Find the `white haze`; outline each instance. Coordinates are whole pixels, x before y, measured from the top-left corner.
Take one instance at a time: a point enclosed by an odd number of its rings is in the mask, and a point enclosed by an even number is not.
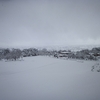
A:
[[[61,45],[65,45],[63,46],[70,45],[100,45],[100,0],[27,0],[0,0],[0,47],[12,47],[17,46],[15,47],[34,46],[44,46]]]

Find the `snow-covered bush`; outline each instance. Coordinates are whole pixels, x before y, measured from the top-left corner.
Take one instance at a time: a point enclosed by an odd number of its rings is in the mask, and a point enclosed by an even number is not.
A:
[[[11,49],[13,50],[9,52],[9,53],[5,55],[4,59],[9,60],[15,60],[19,59],[22,55],[21,53],[22,53],[20,49]]]
[[[3,55],[1,51],[0,53],[0,60],[4,59],[3,58]]]
[[[93,71],[100,72],[100,63],[95,63],[97,64],[93,65],[91,71],[92,71],[95,72]]]
[[[13,60],[16,60],[20,58],[21,57],[21,53],[22,53],[20,49],[13,49],[11,53],[11,58],[13,58]]]
[[[37,56],[38,54],[38,50],[34,48],[30,48],[28,49],[24,49],[22,52],[23,57],[33,56]]]

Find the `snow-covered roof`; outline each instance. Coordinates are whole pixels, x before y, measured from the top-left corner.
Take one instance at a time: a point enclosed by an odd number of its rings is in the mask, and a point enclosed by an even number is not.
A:
[[[72,53],[67,51],[63,51],[59,53],[63,54],[67,54]]]

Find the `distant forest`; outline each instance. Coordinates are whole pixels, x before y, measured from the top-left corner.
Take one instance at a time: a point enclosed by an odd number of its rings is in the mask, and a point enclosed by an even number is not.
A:
[[[0,51],[0,60],[6,60],[15,61],[21,59],[23,59],[23,57],[37,56],[41,55],[42,56],[51,56],[57,58],[62,58],[73,59],[77,59],[92,60],[96,60],[100,59],[100,47],[95,47],[97,48],[93,48],[90,50],[86,49],[78,51],[74,51],[76,52],[69,50],[48,50],[45,48],[40,50],[36,48],[23,49],[23,50],[12,48],[14,49],[5,48],[1,48]]]

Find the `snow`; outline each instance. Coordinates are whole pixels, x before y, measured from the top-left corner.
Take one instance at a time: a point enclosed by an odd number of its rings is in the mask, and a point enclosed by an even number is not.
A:
[[[53,58],[51,57],[38,56],[36,57],[28,57],[24,58],[24,61],[10,61],[6,62],[4,61],[0,61],[0,100],[100,100],[100,73],[95,71],[91,71],[92,66],[100,62],[98,61],[92,61],[72,60],[65,60]]]

